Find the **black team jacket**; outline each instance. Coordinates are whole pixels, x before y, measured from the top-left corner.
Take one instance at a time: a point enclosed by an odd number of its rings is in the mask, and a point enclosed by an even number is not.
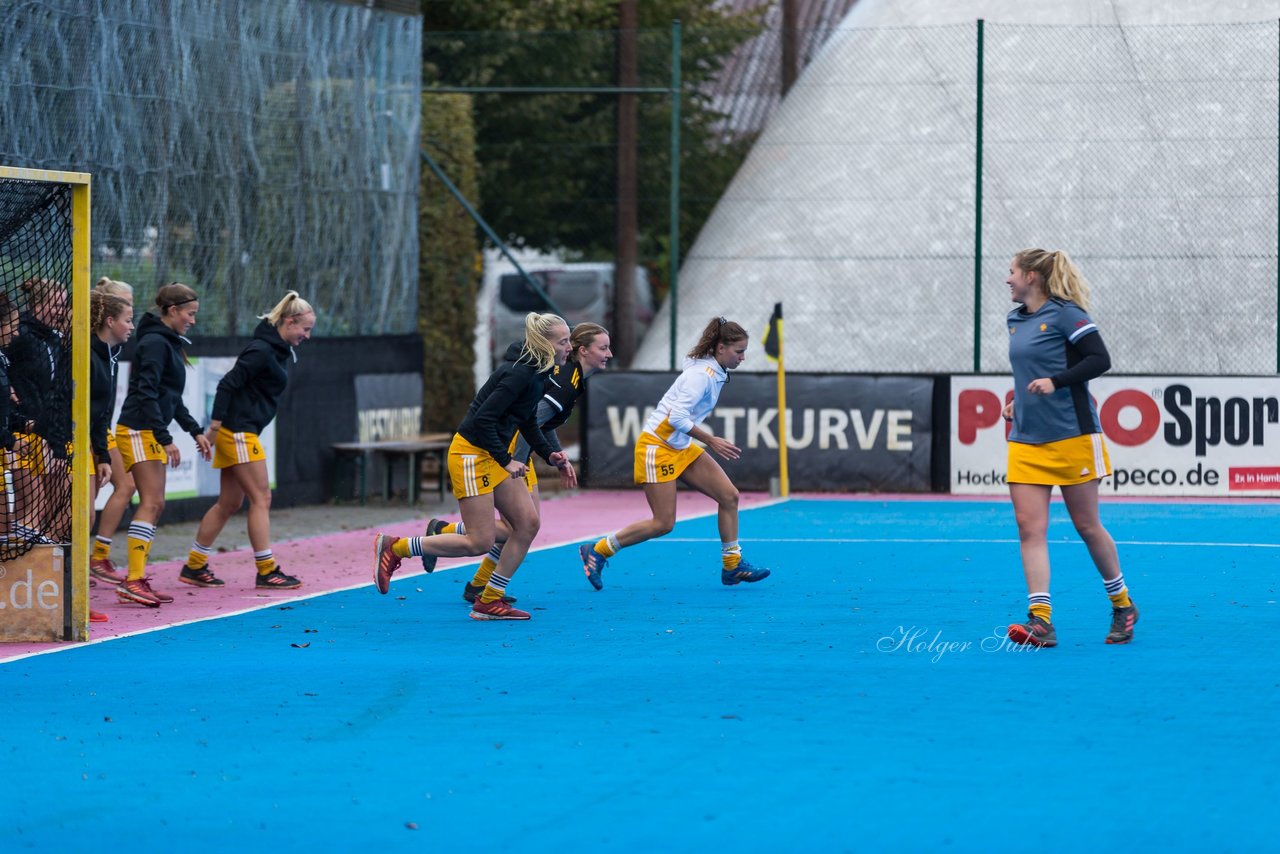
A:
[[[466,440],[490,453],[498,464],[505,467],[512,459],[508,449],[518,429],[532,449],[547,462],[554,450],[537,424],[536,408],[544,393],[544,382],[551,369],[539,371],[536,364],[521,354],[521,344],[513,343],[508,347],[503,361],[477,393],[457,431]]]
[[[109,463],[108,434],[111,428],[111,418],[117,393],[118,373],[118,363],[123,345],[108,345],[94,333],[91,337],[90,380],[90,443],[98,463]]]
[[[211,414],[213,420],[221,422],[221,426],[232,432],[261,433],[276,415],[280,398],[287,386],[290,365],[297,360],[293,349],[281,337],[276,327],[263,319],[255,329],[252,340],[239,355],[235,364],[218,383]]]
[[[70,354],[63,335],[30,315],[20,321],[19,333],[8,346],[10,384],[19,401],[11,420],[20,425],[27,421],[34,422],[33,432],[47,441],[54,457],[66,458],[66,445],[71,441],[70,382]]]
[[[117,422],[134,430],[150,430],[161,445],[172,444],[169,424],[176,420],[183,430],[194,437],[202,433],[200,426],[186,408],[182,400],[186,377],[186,361],[181,347],[189,341],[171,329],[156,315],[148,312],[143,314],[136,333],[137,342],[130,372],[128,391]]]

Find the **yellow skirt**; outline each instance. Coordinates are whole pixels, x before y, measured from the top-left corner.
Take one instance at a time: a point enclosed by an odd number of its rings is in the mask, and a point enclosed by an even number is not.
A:
[[[151,430],[134,430],[122,424],[117,424],[116,429],[117,448],[120,453],[126,471],[131,470],[137,463],[145,461],[155,461],[167,463],[168,459],[164,446],[159,443]]]
[[[212,466],[215,470],[252,462],[267,461],[258,435],[248,432],[233,432],[224,427],[220,427],[214,439]]]
[[[684,449],[678,450],[672,449],[653,434],[641,432],[634,451],[634,482],[637,484],[669,482],[678,479],[685,469],[704,452],[702,448],[693,444]]]
[[[509,476],[509,472],[495,460],[489,452],[472,444],[459,434],[455,434],[448,450],[448,464],[454,497],[460,499],[491,493],[495,487]]]
[[[1092,433],[1043,444],[1008,442],[1008,482],[1045,485],[1073,485],[1109,476],[1111,471],[1108,453],[1102,433]]]

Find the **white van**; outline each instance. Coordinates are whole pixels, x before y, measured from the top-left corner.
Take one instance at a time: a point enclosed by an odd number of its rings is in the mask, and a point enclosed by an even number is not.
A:
[[[569,263],[525,269],[551,298],[571,328],[578,323],[588,321],[599,323],[612,332],[616,326],[613,320],[613,263]],[[491,350],[495,366],[510,343],[523,339],[525,315],[529,312],[550,310],[545,302],[528,284],[518,272],[503,273],[497,281],[491,315]],[[652,291],[645,268],[637,266],[635,276],[635,300],[636,338],[640,339],[652,321],[655,311]]]

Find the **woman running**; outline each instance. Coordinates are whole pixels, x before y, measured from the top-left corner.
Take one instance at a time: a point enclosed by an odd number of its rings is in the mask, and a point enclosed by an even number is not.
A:
[[[115,441],[114,425],[108,419],[108,450],[111,467],[111,483],[112,491],[98,517],[92,552],[90,558],[90,572],[94,577],[112,584],[120,584],[126,577],[118,571],[110,559],[110,552],[114,536],[135,492],[133,479],[126,469]],[[125,282],[113,280],[104,276],[95,285],[94,292],[120,298],[133,307],[133,288]],[[124,352],[129,349],[127,341],[116,359],[130,361],[130,357]],[[114,410],[115,401],[114,396],[109,405]]]
[[[546,440],[557,451],[561,450],[556,430],[568,420],[578,399],[584,391],[586,377],[605,368],[612,355],[608,331],[598,324],[585,321],[574,327],[570,339],[572,349],[564,367],[557,366],[547,378],[544,396],[538,404],[536,418]],[[464,586],[463,599],[472,604],[487,585],[501,557],[503,546],[511,529],[501,518],[497,524],[497,541],[485,556],[472,580]],[[532,464],[532,449],[521,433],[517,433],[511,447],[512,456],[527,463],[525,479],[540,521],[540,492],[536,473]],[[428,535],[465,532],[465,523],[447,524],[433,518],[428,527]],[[559,470],[566,488],[577,487],[577,476],[572,465],[568,462]],[[516,597],[504,596],[505,602],[514,603]]]
[[[310,338],[316,319],[314,309],[294,291],[289,291],[268,314],[261,316],[252,341],[240,354],[234,366],[218,383],[206,436],[214,448],[213,467],[221,472],[219,500],[205,513],[180,576],[181,580],[203,587],[223,586],[223,580],[216,577],[208,563],[214,542],[230,519],[249,498],[247,528],[257,570],[255,588],[294,589],[302,586],[299,579],[284,573],[274,559],[270,534],[271,494],[267,462],[258,437],[275,416],[289,377],[290,366],[297,360],[294,348]]]
[[[94,331],[90,341],[90,443],[96,463],[96,476],[90,480],[91,528],[98,491],[112,478],[113,469],[111,451],[116,445],[110,424],[117,393],[118,360],[124,344],[129,338],[133,329],[133,308],[131,302],[96,290],[90,294],[90,328]],[[106,621],[106,616],[90,611],[90,621]]]
[[[152,310],[144,314],[137,328],[137,340],[127,394],[116,427],[117,444],[126,469],[132,474],[140,500],[128,532],[128,568],[126,580],[117,587],[118,598],[155,608],[174,597],[153,590],[145,573],[155,528],[165,505],[166,463],[175,469],[182,460],[168,428],[174,420],[195,440],[200,456],[207,461],[211,456],[211,445],[182,401],[186,378],[185,333],[195,324],[199,303],[195,291],[181,282],[160,287]]]
[[[1087,382],[1109,370],[1111,361],[1098,329],[1087,313],[1090,287],[1064,252],[1027,249],[1014,256],[1007,281],[1013,302],[1022,304],[1008,314],[1009,356],[1014,378],[1014,399],[1004,408],[1004,418],[1013,422],[1008,443],[1008,482],[1020,539],[1021,558],[1028,591],[1029,610],[1027,623],[1010,625],[1006,634],[1016,643],[1045,647],[1057,646],[1056,631],[1051,619],[1050,566],[1046,540],[1052,487],[1058,486],[1076,530],[1085,543],[1112,604],[1112,624],[1105,641],[1111,645],[1131,642],[1138,613],[1123,579],[1115,543],[1098,518],[1099,480],[1111,474],[1109,458]]]
[[[555,366],[564,364],[570,349],[570,332],[564,320],[553,314],[527,314],[525,343],[511,345],[502,364],[477,393],[449,448],[448,463],[454,493],[458,500],[466,533],[404,538],[380,534],[375,539],[374,581],[380,593],[388,593],[390,578],[406,556],[420,555],[428,572],[433,571],[437,557],[485,555],[496,543],[495,508],[510,527],[510,533],[492,576],[474,603],[470,616],[478,620],[528,620],[531,614],[514,608],[503,599],[505,589],[524,558],[539,528],[538,512],[523,479],[528,466],[510,453],[511,438],[517,428],[541,457],[559,469],[569,465],[565,454],[552,448],[536,421],[536,408],[543,395],[545,379]]]
[[[635,446],[634,480],[642,485],[652,514],[651,518],[631,524],[591,545],[583,544],[579,550],[587,579],[597,591],[603,588],[602,574],[608,561],[618,550],[670,533],[675,523],[678,480],[718,502],[718,524],[722,547],[722,584],[756,583],[771,574],[769,569],[757,568],[743,559],[738,541],[738,491],[719,464],[692,440],[700,441],[724,460],[737,460],[742,453],[738,447],[698,425],[713,412],[729,373],[744,361],[749,336],[739,324],[720,317],[710,321],[686,359],[681,373],[649,416]]]

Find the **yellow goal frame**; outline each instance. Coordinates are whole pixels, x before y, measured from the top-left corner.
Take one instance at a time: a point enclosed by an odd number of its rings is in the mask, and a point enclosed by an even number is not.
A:
[[[89,580],[90,480],[96,472],[89,441],[89,374],[90,332],[89,325],[91,190],[91,176],[87,173],[19,168],[0,165],[0,178],[69,185],[71,192],[72,257],[71,303],[73,462],[74,475],[71,486],[71,553],[63,559],[70,559],[72,568],[71,617],[67,640],[83,641],[89,638]]]

